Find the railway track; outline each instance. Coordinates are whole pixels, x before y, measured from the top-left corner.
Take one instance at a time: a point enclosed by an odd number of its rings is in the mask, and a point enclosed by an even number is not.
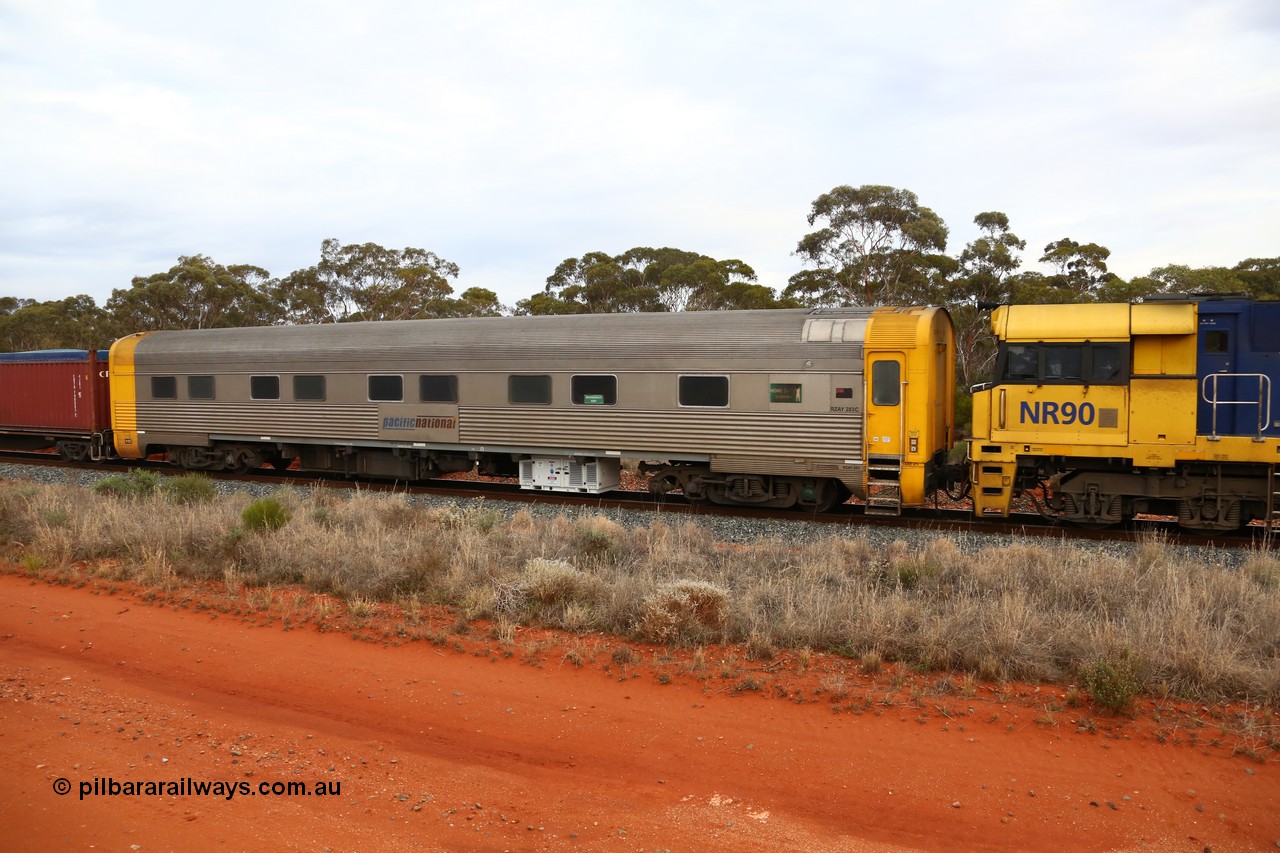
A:
[[[645,511],[692,516],[715,516],[765,520],[800,521],[836,526],[867,526],[951,532],[960,535],[983,535],[1109,542],[1131,542],[1146,536],[1159,536],[1171,544],[1195,547],[1257,548],[1270,546],[1271,531],[1258,523],[1227,535],[1210,536],[1183,532],[1173,519],[1159,518],[1142,519],[1123,526],[1098,529],[1072,527],[1034,513],[1018,513],[1006,520],[974,520],[970,506],[904,510],[900,516],[867,515],[862,505],[850,502],[823,513],[720,505],[686,500],[681,494],[654,495],[646,491],[616,491],[598,495],[522,490],[513,480],[439,479],[416,483],[358,478],[329,474],[264,468],[246,473],[206,472],[210,479],[307,487],[355,488],[468,500],[497,500],[569,507]],[[162,461],[114,460],[96,463],[66,460],[52,453],[0,450],[0,463],[119,473],[140,469],[167,475],[179,473],[172,465]]]

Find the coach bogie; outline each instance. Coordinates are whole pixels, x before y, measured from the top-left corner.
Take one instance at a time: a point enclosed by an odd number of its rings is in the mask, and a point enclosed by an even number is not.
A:
[[[244,473],[262,466],[279,458],[278,454],[253,445],[231,444],[217,444],[207,447],[185,446],[170,446],[166,452],[167,461],[189,470],[231,471],[237,473]]]

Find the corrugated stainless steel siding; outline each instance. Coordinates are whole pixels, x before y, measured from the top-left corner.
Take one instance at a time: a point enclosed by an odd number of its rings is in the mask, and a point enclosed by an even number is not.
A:
[[[356,405],[305,405],[256,401],[252,403],[201,401],[196,403],[165,401],[150,402],[140,401],[137,405],[137,429],[149,432],[166,433],[223,434],[330,439],[339,441],[374,439],[378,437],[379,418],[376,404]]]
[[[665,411],[532,410],[515,408],[461,408],[459,412],[459,437],[464,445],[537,446],[662,453],[837,459],[860,458],[861,425],[853,416],[822,413],[786,413],[677,410]]]

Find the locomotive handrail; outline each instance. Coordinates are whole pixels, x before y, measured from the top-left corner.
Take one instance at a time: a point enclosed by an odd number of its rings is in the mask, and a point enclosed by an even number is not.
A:
[[[1211,429],[1209,439],[1215,441],[1219,439],[1217,428],[1218,405],[1253,405],[1258,407],[1258,420],[1255,440],[1261,441],[1263,432],[1271,425],[1271,381],[1269,375],[1258,373],[1213,373],[1205,376],[1202,385],[1202,399],[1211,405]],[[1257,378],[1258,395],[1256,400],[1218,400],[1218,383],[1220,378],[1235,379]],[[1212,384],[1212,397],[1209,392]]]

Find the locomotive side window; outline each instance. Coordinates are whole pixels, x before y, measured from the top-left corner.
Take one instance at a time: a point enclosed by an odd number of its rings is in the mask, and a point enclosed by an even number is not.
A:
[[[896,361],[882,360],[874,363],[872,369],[872,404],[879,406],[895,406],[900,404],[901,398],[901,385],[900,364]]]
[[[215,385],[213,376],[189,376],[187,379],[187,391],[189,399],[215,399]]]
[[[268,376],[250,376],[250,395],[252,399],[271,400],[278,400],[280,396],[280,386],[279,377],[274,375]]]
[[[1211,354],[1225,354],[1229,353],[1229,334],[1225,331],[1210,331],[1205,333],[1205,352]]]
[[[729,406],[729,376],[679,376],[679,405],[691,407],[718,407],[723,408]]]
[[[153,399],[176,399],[177,395],[177,390],[176,377],[170,376],[157,376],[151,378],[151,395]]]
[[[295,401],[324,401],[326,397],[326,378],[322,375],[298,375],[293,377],[293,395]]]
[[[458,402],[457,379],[456,375],[419,375],[419,388],[420,402],[453,403]]]
[[[1005,369],[1002,374],[1004,379],[1013,382],[1037,379],[1039,369],[1038,347],[1019,345],[1008,345],[1006,349],[1006,356]]]
[[[403,400],[403,377],[399,375],[369,375],[367,379],[368,385],[368,397],[370,401],[399,402]]]
[[[508,399],[511,404],[520,404],[544,405],[551,403],[552,384],[550,375],[510,375],[508,379]]]
[[[1091,362],[1089,373],[1090,382],[1096,384],[1114,384],[1119,381],[1123,381],[1124,375],[1128,370],[1127,355],[1123,346],[1119,345],[1094,345],[1090,348]]]
[[[571,394],[572,402],[576,405],[616,405],[617,399],[617,377],[612,375],[574,375],[571,380]]]
[[[1062,346],[1043,346],[1044,371],[1043,375],[1046,380],[1080,381],[1083,377],[1083,348],[1073,345]]]
[[[999,350],[996,374],[1000,381],[1011,384],[1126,384],[1129,376],[1129,349],[1126,343],[1102,343],[1084,342],[1063,344],[1005,344]]]

